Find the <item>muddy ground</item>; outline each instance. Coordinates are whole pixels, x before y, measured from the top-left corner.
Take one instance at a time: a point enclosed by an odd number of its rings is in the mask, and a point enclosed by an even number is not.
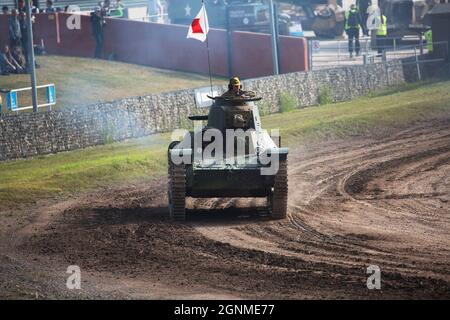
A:
[[[36,208],[29,208],[25,216],[3,215],[0,254],[0,296],[8,298],[255,298],[291,299],[306,298],[404,299],[413,298],[450,299],[450,120],[418,124],[402,130],[391,129],[369,137],[354,137],[292,148],[289,158],[289,207],[287,220],[273,221],[267,215],[264,200],[226,199],[188,200],[188,222],[172,224],[167,218],[166,181],[156,181],[143,185],[125,185],[59,201],[37,203]],[[81,290],[66,289],[67,269],[68,265],[78,265],[81,270]],[[377,265],[381,271],[381,290],[369,290],[366,285],[369,265]]]

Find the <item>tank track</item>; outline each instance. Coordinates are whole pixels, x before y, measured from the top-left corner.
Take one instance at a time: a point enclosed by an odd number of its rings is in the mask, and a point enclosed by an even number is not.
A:
[[[268,208],[271,216],[275,219],[282,219],[286,218],[287,212],[288,190],[287,164],[287,160],[280,160],[279,165],[279,169],[275,177],[274,185],[273,190],[267,199],[268,203]]]
[[[170,156],[170,149],[179,142],[175,142],[170,144],[168,152],[168,187],[169,209],[169,215],[171,220],[180,221],[184,221],[186,218],[186,208],[185,210],[186,202],[186,170],[184,164],[176,165],[171,161]]]

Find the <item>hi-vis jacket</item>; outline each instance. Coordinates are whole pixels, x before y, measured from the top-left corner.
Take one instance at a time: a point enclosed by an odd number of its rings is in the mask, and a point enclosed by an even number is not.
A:
[[[376,35],[381,36],[387,36],[387,19],[385,15],[381,15],[381,24],[377,31]]]
[[[355,28],[359,29],[360,28],[359,19],[359,14],[358,10],[354,9],[350,9],[350,10],[345,12],[345,30],[352,29],[350,28]],[[356,25],[353,25],[349,23],[349,19],[351,15],[354,15],[356,23]]]

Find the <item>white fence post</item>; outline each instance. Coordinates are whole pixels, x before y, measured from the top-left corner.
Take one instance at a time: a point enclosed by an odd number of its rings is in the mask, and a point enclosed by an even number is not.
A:
[[[414,47],[415,60],[417,69],[418,80],[421,81],[421,75],[419,61],[417,53],[417,49],[418,48]]]

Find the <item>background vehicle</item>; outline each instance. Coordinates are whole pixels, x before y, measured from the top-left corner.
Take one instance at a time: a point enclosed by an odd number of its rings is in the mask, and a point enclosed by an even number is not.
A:
[[[283,35],[290,35],[289,27],[296,24],[301,24],[304,30],[313,30],[317,36],[332,37],[342,35],[344,28],[344,12],[341,6],[337,5],[336,0],[288,0],[286,1],[274,1],[277,5],[279,33]],[[222,0],[206,0],[205,4],[209,19],[210,26],[214,28],[226,28],[228,24],[231,29],[237,30],[257,32],[269,32],[269,25],[270,19],[268,2],[261,0],[255,0],[251,2],[241,0],[229,1],[226,3]],[[193,18],[200,8],[202,2],[195,0],[167,0],[167,7],[169,19],[173,24],[190,24]],[[226,20],[228,15],[229,21]]]
[[[280,10],[290,15],[293,22],[297,21],[300,22],[304,30],[309,30],[314,31],[315,35],[319,37],[327,37],[332,38],[342,35],[344,31],[345,19],[345,13],[341,5],[335,0],[292,0],[284,2],[279,2]],[[290,6],[286,5],[289,1]]]
[[[440,3],[440,0],[379,0],[379,3],[381,10],[387,18],[388,24],[388,33],[389,37],[396,37],[400,38],[406,35],[417,35],[422,33],[431,28],[431,21],[428,13],[436,4]]]

